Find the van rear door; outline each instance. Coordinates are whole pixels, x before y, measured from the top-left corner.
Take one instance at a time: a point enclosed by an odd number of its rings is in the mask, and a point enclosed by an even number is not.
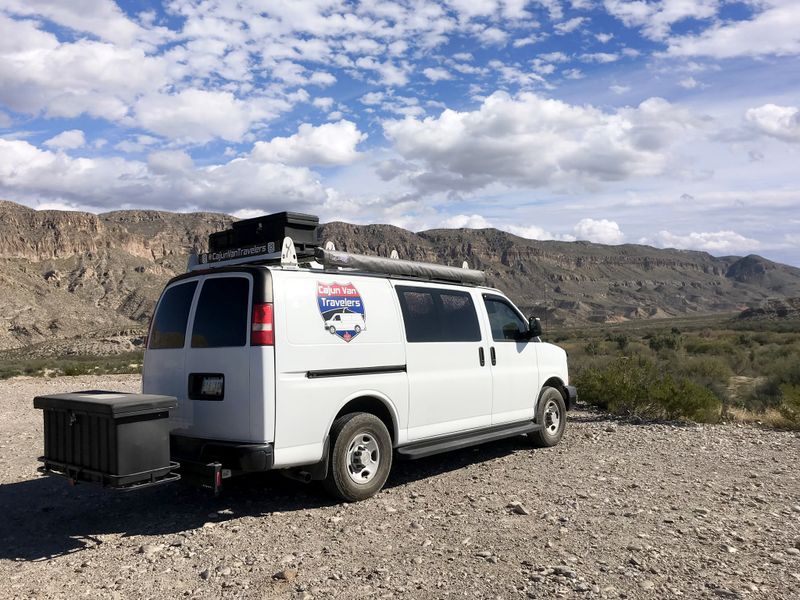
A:
[[[184,434],[211,439],[237,441],[252,441],[250,411],[250,356],[249,335],[252,306],[252,276],[246,273],[223,273],[204,276],[201,280],[192,316],[185,352],[184,382],[189,409],[192,414],[191,427]]]

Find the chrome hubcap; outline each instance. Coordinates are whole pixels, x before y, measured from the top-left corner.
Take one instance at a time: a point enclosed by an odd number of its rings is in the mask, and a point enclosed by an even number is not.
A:
[[[560,411],[557,403],[551,400],[546,404],[544,414],[544,423],[543,423],[545,432],[549,435],[554,435],[557,433],[560,426],[561,418]]]
[[[362,432],[354,436],[348,445],[347,458],[347,466],[348,474],[355,483],[362,484],[368,483],[376,475],[380,462],[380,450],[377,442],[371,434]]]

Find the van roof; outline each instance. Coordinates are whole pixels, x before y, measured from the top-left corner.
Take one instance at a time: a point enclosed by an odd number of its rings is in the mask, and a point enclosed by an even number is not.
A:
[[[270,280],[272,272],[282,272],[289,273],[296,272],[321,274],[337,276],[353,276],[445,285],[481,289],[502,294],[498,289],[484,285],[410,276],[352,270],[341,270],[337,268],[311,268],[305,267],[290,269],[273,264],[254,264],[250,263],[230,266],[193,270],[174,277],[166,284],[169,285],[182,280],[208,275],[216,275],[226,273],[248,273],[256,280],[261,281],[265,284]],[[270,287],[269,298],[260,301],[271,302],[271,284]]]

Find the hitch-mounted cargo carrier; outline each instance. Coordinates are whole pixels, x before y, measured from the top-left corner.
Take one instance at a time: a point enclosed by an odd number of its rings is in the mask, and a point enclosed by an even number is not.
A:
[[[167,396],[93,390],[71,393],[39,396],[34,399],[34,407],[44,411],[44,454],[39,460],[43,463],[40,472],[65,476],[74,482],[95,482],[114,489],[136,489],[174,481],[180,478],[174,471],[178,465],[170,460],[169,411],[177,406],[176,398]]]

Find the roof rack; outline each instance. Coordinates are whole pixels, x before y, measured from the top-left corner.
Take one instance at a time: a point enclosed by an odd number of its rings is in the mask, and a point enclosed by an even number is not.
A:
[[[479,285],[485,284],[486,278],[484,272],[464,267],[454,267],[424,262],[355,254],[321,248],[317,248],[315,254],[316,260],[326,267],[334,267],[351,269],[361,271],[391,275],[408,276],[423,279]]]
[[[318,217],[299,213],[285,212],[234,222],[232,228],[209,234],[209,252],[190,255],[188,263],[189,271],[247,264],[279,265],[285,269],[298,269],[300,262],[313,268],[326,268],[345,269],[373,273],[476,285],[485,284],[485,274],[481,271],[470,269],[465,261],[460,268],[424,262],[401,260],[396,250],[392,250],[389,258],[336,251],[333,243],[329,241],[320,248],[318,232]]]

